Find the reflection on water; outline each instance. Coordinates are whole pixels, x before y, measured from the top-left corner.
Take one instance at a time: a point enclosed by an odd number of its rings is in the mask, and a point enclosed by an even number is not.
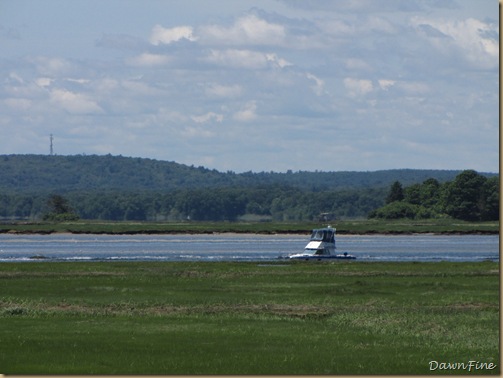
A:
[[[43,235],[16,235],[0,234],[0,262],[17,261],[78,261],[87,260],[94,261],[113,260],[160,261],[223,261],[227,260],[250,261],[259,261],[274,260],[281,256],[301,252],[309,240],[309,235],[242,235],[230,234],[196,235],[82,235],[63,234]],[[478,261],[489,260],[499,261],[499,235],[435,235],[427,234],[398,236],[372,235],[356,236],[337,235],[336,242],[338,251],[342,253],[346,251],[354,255],[361,261]]]

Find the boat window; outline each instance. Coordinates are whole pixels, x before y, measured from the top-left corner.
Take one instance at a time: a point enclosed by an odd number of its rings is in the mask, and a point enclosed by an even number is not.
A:
[[[324,235],[323,230],[313,230],[311,237],[311,240],[322,240],[324,239]]]
[[[324,230],[323,233],[323,241],[325,242],[329,242],[333,243],[334,241],[334,235],[333,231],[329,230]]]

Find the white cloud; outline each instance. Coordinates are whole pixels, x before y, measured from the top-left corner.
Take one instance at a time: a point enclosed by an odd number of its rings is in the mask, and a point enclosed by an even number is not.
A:
[[[396,83],[396,81],[392,80],[385,79],[381,79],[377,81],[381,89],[386,91]]]
[[[428,19],[420,16],[416,16],[411,19],[411,24],[418,30],[419,34],[425,38],[438,50],[443,54],[459,53],[465,60],[475,67],[482,68],[494,68],[498,66],[499,62],[499,30],[497,25],[484,22],[476,19],[470,18],[463,20]],[[425,34],[425,27],[428,27],[430,31]],[[441,34],[449,38],[440,38]],[[437,32],[435,35],[433,31]]]
[[[269,53],[271,54],[265,54],[266,60],[273,63],[275,65],[276,65],[281,68],[282,68],[294,65],[293,64],[284,59],[280,58],[275,54],[273,53]]]
[[[197,37],[194,36],[193,32],[193,28],[190,26],[181,26],[170,28],[165,28],[160,25],[155,25],[152,30],[151,35],[149,40],[151,44],[156,45],[164,44],[168,44],[184,39],[191,41],[196,41]]]
[[[205,123],[209,121],[214,120],[217,122],[222,122],[224,118],[223,114],[218,114],[213,112],[209,112],[207,113],[202,115],[196,116],[191,116],[191,118],[194,122],[199,123]]]
[[[286,34],[285,27],[279,24],[270,23],[260,18],[256,15],[250,14],[237,19],[232,26],[228,27],[217,25],[212,25],[201,27],[199,31],[203,42],[215,44],[248,45],[280,45],[284,42]]]
[[[356,79],[348,77],[343,80],[343,81],[346,88],[348,92],[350,97],[354,97],[363,96],[373,91],[373,87],[371,80],[361,79]]]
[[[80,85],[88,84],[92,81],[91,80],[82,78],[77,79],[75,78],[66,78],[65,80],[72,83],[82,84]]]
[[[43,87],[37,84],[37,78],[33,81],[26,79],[24,79],[17,75],[13,75],[17,78],[15,80],[10,76],[5,80],[5,84],[2,86],[0,86],[0,97],[4,92],[8,97],[15,98],[25,98],[34,100],[39,99],[43,99],[47,96],[46,88]]]
[[[215,83],[213,83],[206,86],[205,91],[206,95],[213,97],[228,98],[233,98],[237,97],[241,95],[243,91],[242,85],[222,85]]]
[[[211,50],[205,60],[208,62],[219,65],[237,68],[258,69],[266,67],[268,61],[264,53],[248,50],[228,49],[226,50]]]
[[[248,101],[242,109],[234,114],[233,117],[235,120],[245,122],[253,120],[257,118],[256,110],[257,108],[256,101]]]
[[[317,96],[321,96],[325,91],[324,90],[325,85],[324,81],[320,79],[314,75],[310,73],[307,73],[306,75],[308,79],[314,80],[315,84],[316,85],[312,86],[313,91],[315,92]]]
[[[40,74],[50,77],[55,77],[67,74],[71,71],[72,67],[71,63],[65,59],[54,57],[39,56],[37,57],[28,59],[35,64],[37,69]]]
[[[130,58],[127,59],[127,63],[134,66],[141,66],[150,67],[164,65],[170,63],[172,59],[168,56],[164,55],[148,53],[142,53],[141,55]]]
[[[103,111],[99,105],[94,101],[90,99],[85,95],[71,92],[67,90],[61,89],[55,89],[50,92],[50,101],[54,104],[60,107],[66,111],[72,114],[83,114],[102,113]]]
[[[279,57],[274,53],[266,53],[258,51],[245,49],[223,49],[225,50],[212,49],[203,60],[209,63],[233,68],[256,69],[263,69],[268,67],[277,68],[284,68],[292,65],[293,64]]]
[[[97,92],[100,93],[104,93],[108,95],[119,87],[119,81],[110,77],[104,77],[104,78],[97,80],[93,83]]]
[[[8,82],[13,83],[23,84],[24,82],[23,78],[18,74],[15,72],[10,72],[8,76]]]
[[[38,86],[43,87],[47,87],[51,85],[51,84],[54,80],[50,78],[44,77],[42,77],[37,79],[36,78],[35,82]]]

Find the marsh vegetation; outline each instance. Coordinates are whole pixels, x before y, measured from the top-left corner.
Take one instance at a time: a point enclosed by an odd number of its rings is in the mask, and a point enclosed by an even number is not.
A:
[[[495,262],[469,263],[302,263],[183,262],[167,263],[59,263],[38,262],[4,264],[0,266],[0,335],[0,365],[6,374],[428,374],[430,361],[476,361],[496,363],[497,368],[484,373],[499,374],[499,264]]]

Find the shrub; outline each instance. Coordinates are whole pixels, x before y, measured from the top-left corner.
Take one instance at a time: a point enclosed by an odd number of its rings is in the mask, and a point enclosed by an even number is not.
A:
[[[60,214],[50,213],[51,214],[46,214],[43,218],[44,221],[59,222],[74,221],[79,220],[79,216],[74,213],[64,213]]]
[[[420,212],[423,218],[426,214],[427,209],[421,206],[408,203],[401,201],[395,201],[375,210],[369,214],[369,218],[388,219],[400,219],[402,218],[415,219]]]

